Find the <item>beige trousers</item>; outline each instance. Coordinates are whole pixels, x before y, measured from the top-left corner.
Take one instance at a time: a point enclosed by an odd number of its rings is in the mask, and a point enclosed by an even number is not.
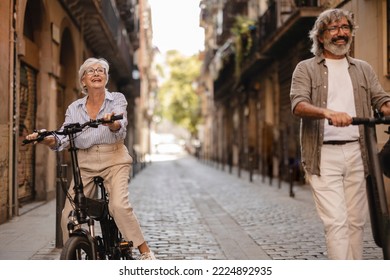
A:
[[[362,259],[363,249],[363,231],[368,215],[368,206],[366,194],[366,183],[359,142],[354,142],[343,145],[323,145],[321,152],[321,162],[320,171],[321,176],[306,174],[309,182],[311,186],[318,214],[324,225],[326,241],[329,259],[339,259],[343,260],[352,259]]]
[[[104,179],[104,183],[106,190],[109,195],[109,209],[110,213],[114,218],[117,225],[126,240],[133,242],[134,247],[137,247],[144,242],[144,237],[137,218],[129,201],[129,178],[131,170],[132,159],[123,143],[117,144],[96,145],[88,149],[78,150],[78,158],[80,170],[84,187],[84,192],[87,197],[92,197],[96,192],[93,180],[93,176],[100,176]],[[67,225],[69,212],[73,209],[68,199],[66,200],[62,214],[61,224],[64,244],[68,238],[68,234]],[[69,189],[69,194],[74,198],[74,192],[73,188],[74,184],[73,179]]]

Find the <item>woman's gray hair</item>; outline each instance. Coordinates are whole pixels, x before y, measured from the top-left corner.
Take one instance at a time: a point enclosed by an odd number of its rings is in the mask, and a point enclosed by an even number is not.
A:
[[[78,73],[79,79],[79,83],[83,94],[87,95],[88,94],[87,90],[85,86],[83,86],[82,79],[84,76],[87,69],[88,68],[95,64],[99,64],[105,69],[106,73],[106,84],[104,85],[107,85],[109,78],[109,74],[108,76],[109,70],[109,65],[106,59],[102,58],[96,58],[92,57],[85,60],[83,64],[81,65]]]
[[[343,18],[346,18],[349,23],[351,31],[353,37],[357,28],[356,24],[354,20],[354,17],[352,12],[340,9],[329,9],[322,12],[317,18],[312,29],[311,29],[309,33],[309,37],[313,43],[311,48],[311,52],[315,55],[322,55],[324,48],[323,43],[319,42],[319,37],[321,37],[326,30],[329,24],[339,21]]]

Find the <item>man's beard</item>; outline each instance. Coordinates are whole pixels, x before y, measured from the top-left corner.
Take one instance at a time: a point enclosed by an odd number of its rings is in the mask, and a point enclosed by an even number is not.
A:
[[[324,39],[324,49],[325,49],[335,55],[342,56],[340,55],[344,55],[348,53],[352,42],[351,38],[347,36],[339,36],[328,39]],[[341,39],[346,41],[346,44],[344,45],[338,45],[334,43],[337,41]]]

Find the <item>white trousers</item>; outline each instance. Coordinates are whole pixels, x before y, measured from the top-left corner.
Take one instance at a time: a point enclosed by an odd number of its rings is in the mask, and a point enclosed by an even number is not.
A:
[[[306,174],[311,187],[318,214],[324,225],[327,248],[328,258],[341,260],[362,259],[363,251],[363,234],[364,228],[368,215],[368,206],[366,192],[366,183],[359,142],[354,142],[341,145],[322,145],[320,171],[321,176]]]

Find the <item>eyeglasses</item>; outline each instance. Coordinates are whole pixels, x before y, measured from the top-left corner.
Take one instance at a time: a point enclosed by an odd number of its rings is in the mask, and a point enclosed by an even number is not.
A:
[[[351,32],[351,26],[349,25],[343,25],[339,26],[332,26],[324,30],[330,31],[328,32],[332,35],[338,34],[338,33],[340,29],[345,33],[347,33]]]
[[[102,75],[106,74],[106,69],[102,67],[99,67],[95,69],[91,67],[90,68],[86,68],[88,69],[84,72],[88,75],[91,76],[95,74],[95,72],[100,75]]]

